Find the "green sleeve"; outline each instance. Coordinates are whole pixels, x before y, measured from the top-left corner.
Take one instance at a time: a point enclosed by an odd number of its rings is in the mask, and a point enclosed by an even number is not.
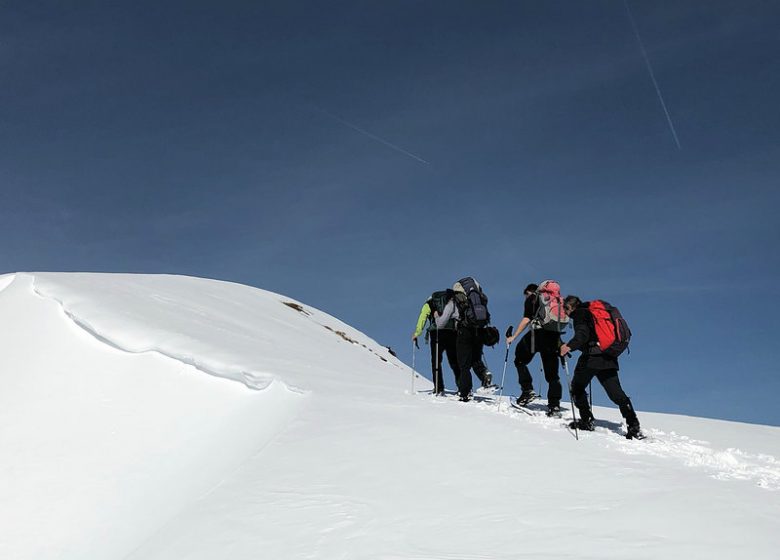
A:
[[[425,323],[430,315],[431,313],[431,309],[427,302],[422,306],[420,314],[418,318],[416,329],[414,334],[415,338],[419,336],[422,333]]]

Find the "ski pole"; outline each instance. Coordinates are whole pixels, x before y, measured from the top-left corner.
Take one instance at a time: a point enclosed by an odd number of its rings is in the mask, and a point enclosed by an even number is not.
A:
[[[505,376],[507,367],[508,359],[510,345],[511,344],[507,343],[506,347],[505,361],[503,367],[501,385],[497,401],[498,405],[498,411],[500,412],[501,405],[501,401],[505,379]],[[509,338],[512,334],[513,330],[513,326],[511,324],[507,329],[505,333],[505,338]]]
[[[441,371],[440,357],[439,348],[439,328],[437,322],[436,329],[436,334],[435,353],[436,351],[434,378],[434,393],[436,394],[440,391],[439,384],[440,377],[443,383],[443,371]]]
[[[416,337],[413,341],[412,350],[412,368],[411,389],[411,393],[414,394],[415,392],[415,378],[416,374],[415,367],[415,357],[416,353],[415,348],[419,348]]]
[[[531,324],[531,352],[532,360],[535,355],[536,351],[535,338],[535,330]],[[544,375],[541,362],[540,364],[539,397],[543,399],[543,391]]]
[[[575,438],[578,442],[578,436],[577,419],[572,395],[571,390],[571,379],[569,373],[568,364],[565,356],[561,356],[561,361],[564,366],[565,372],[566,373],[568,390],[570,399],[572,412],[574,429],[575,429]]]

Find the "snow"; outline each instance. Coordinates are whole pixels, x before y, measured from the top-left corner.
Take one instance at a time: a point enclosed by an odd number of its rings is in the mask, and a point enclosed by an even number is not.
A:
[[[411,370],[373,340],[331,316],[282,295],[226,282],[165,275],[19,273],[0,277],[0,325],[0,559],[340,558],[418,559],[601,558],[777,558],[780,505],[780,428],[639,412],[648,441],[626,441],[617,410],[596,408],[597,430],[574,439],[561,420],[525,414],[489,401],[466,403],[430,396],[430,382],[419,377],[411,394]],[[417,364],[427,363],[427,347],[417,355]]]

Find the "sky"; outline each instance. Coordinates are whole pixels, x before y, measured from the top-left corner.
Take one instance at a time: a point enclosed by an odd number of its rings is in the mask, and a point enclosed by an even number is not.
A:
[[[523,286],[549,277],[583,299],[604,298],[620,308],[634,332],[631,355],[621,359],[621,380],[638,409],[780,425],[780,373],[776,358],[780,221],[776,217],[780,171],[780,69],[776,60],[780,6],[771,1],[654,3],[633,1],[552,2],[40,2],[0,1],[0,270],[170,273],[224,279],[283,293],[336,315],[412,362],[411,332],[425,298],[466,275],[475,276],[489,296],[493,321],[501,330],[520,321]],[[486,351],[487,366],[500,378],[504,346]],[[506,391],[517,392],[516,372],[509,357]],[[414,359],[426,374],[427,350],[424,346]],[[602,389],[595,387],[594,404],[608,403]],[[538,359],[531,366],[538,384]]]

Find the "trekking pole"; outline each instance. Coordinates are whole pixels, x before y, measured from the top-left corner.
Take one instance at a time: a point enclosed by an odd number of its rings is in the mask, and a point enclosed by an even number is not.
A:
[[[571,406],[573,419],[573,424],[575,432],[575,438],[578,442],[578,436],[577,419],[572,395],[571,390],[571,379],[569,373],[568,364],[565,356],[561,356],[561,361],[564,366],[565,371],[567,379],[567,383]]]
[[[415,367],[415,357],[416,353],[414,349],[419,348],[416,337],[412,345],[412,368],[411,389],[411,393],[414,394],[415,392],[415,378],[416,374]]]
[[[531,329],[531,353],[532,359],[536,352],[535,339],[535,331],[533,323],[530,325]],[[540,371],[541,377],[539,383],[540,383],[539,388],[539,397],[543,399],[543,381],[544,377],[542,367],[540,364]]]
[[[500,413],[501,404],[501,400],[503,391],[508,360],[509,350],[510,346],[508,342],[507,344],[505,358],[502,375],[501,385],[497,401],[498,405],[498,410]],[[511,324],[507,329],[505,333],[505,339],[511,336],[513,331],[513,327]]]
[[[436,327],[436,336],[435,353],[436,351],[434,378],[434,393],[436,394],[440,391],[439,384],[440,377],[443,383],[443,372],[444,371],[440,372],[441,363],[440,365],[439,342],[439,328],[437,322]]]

